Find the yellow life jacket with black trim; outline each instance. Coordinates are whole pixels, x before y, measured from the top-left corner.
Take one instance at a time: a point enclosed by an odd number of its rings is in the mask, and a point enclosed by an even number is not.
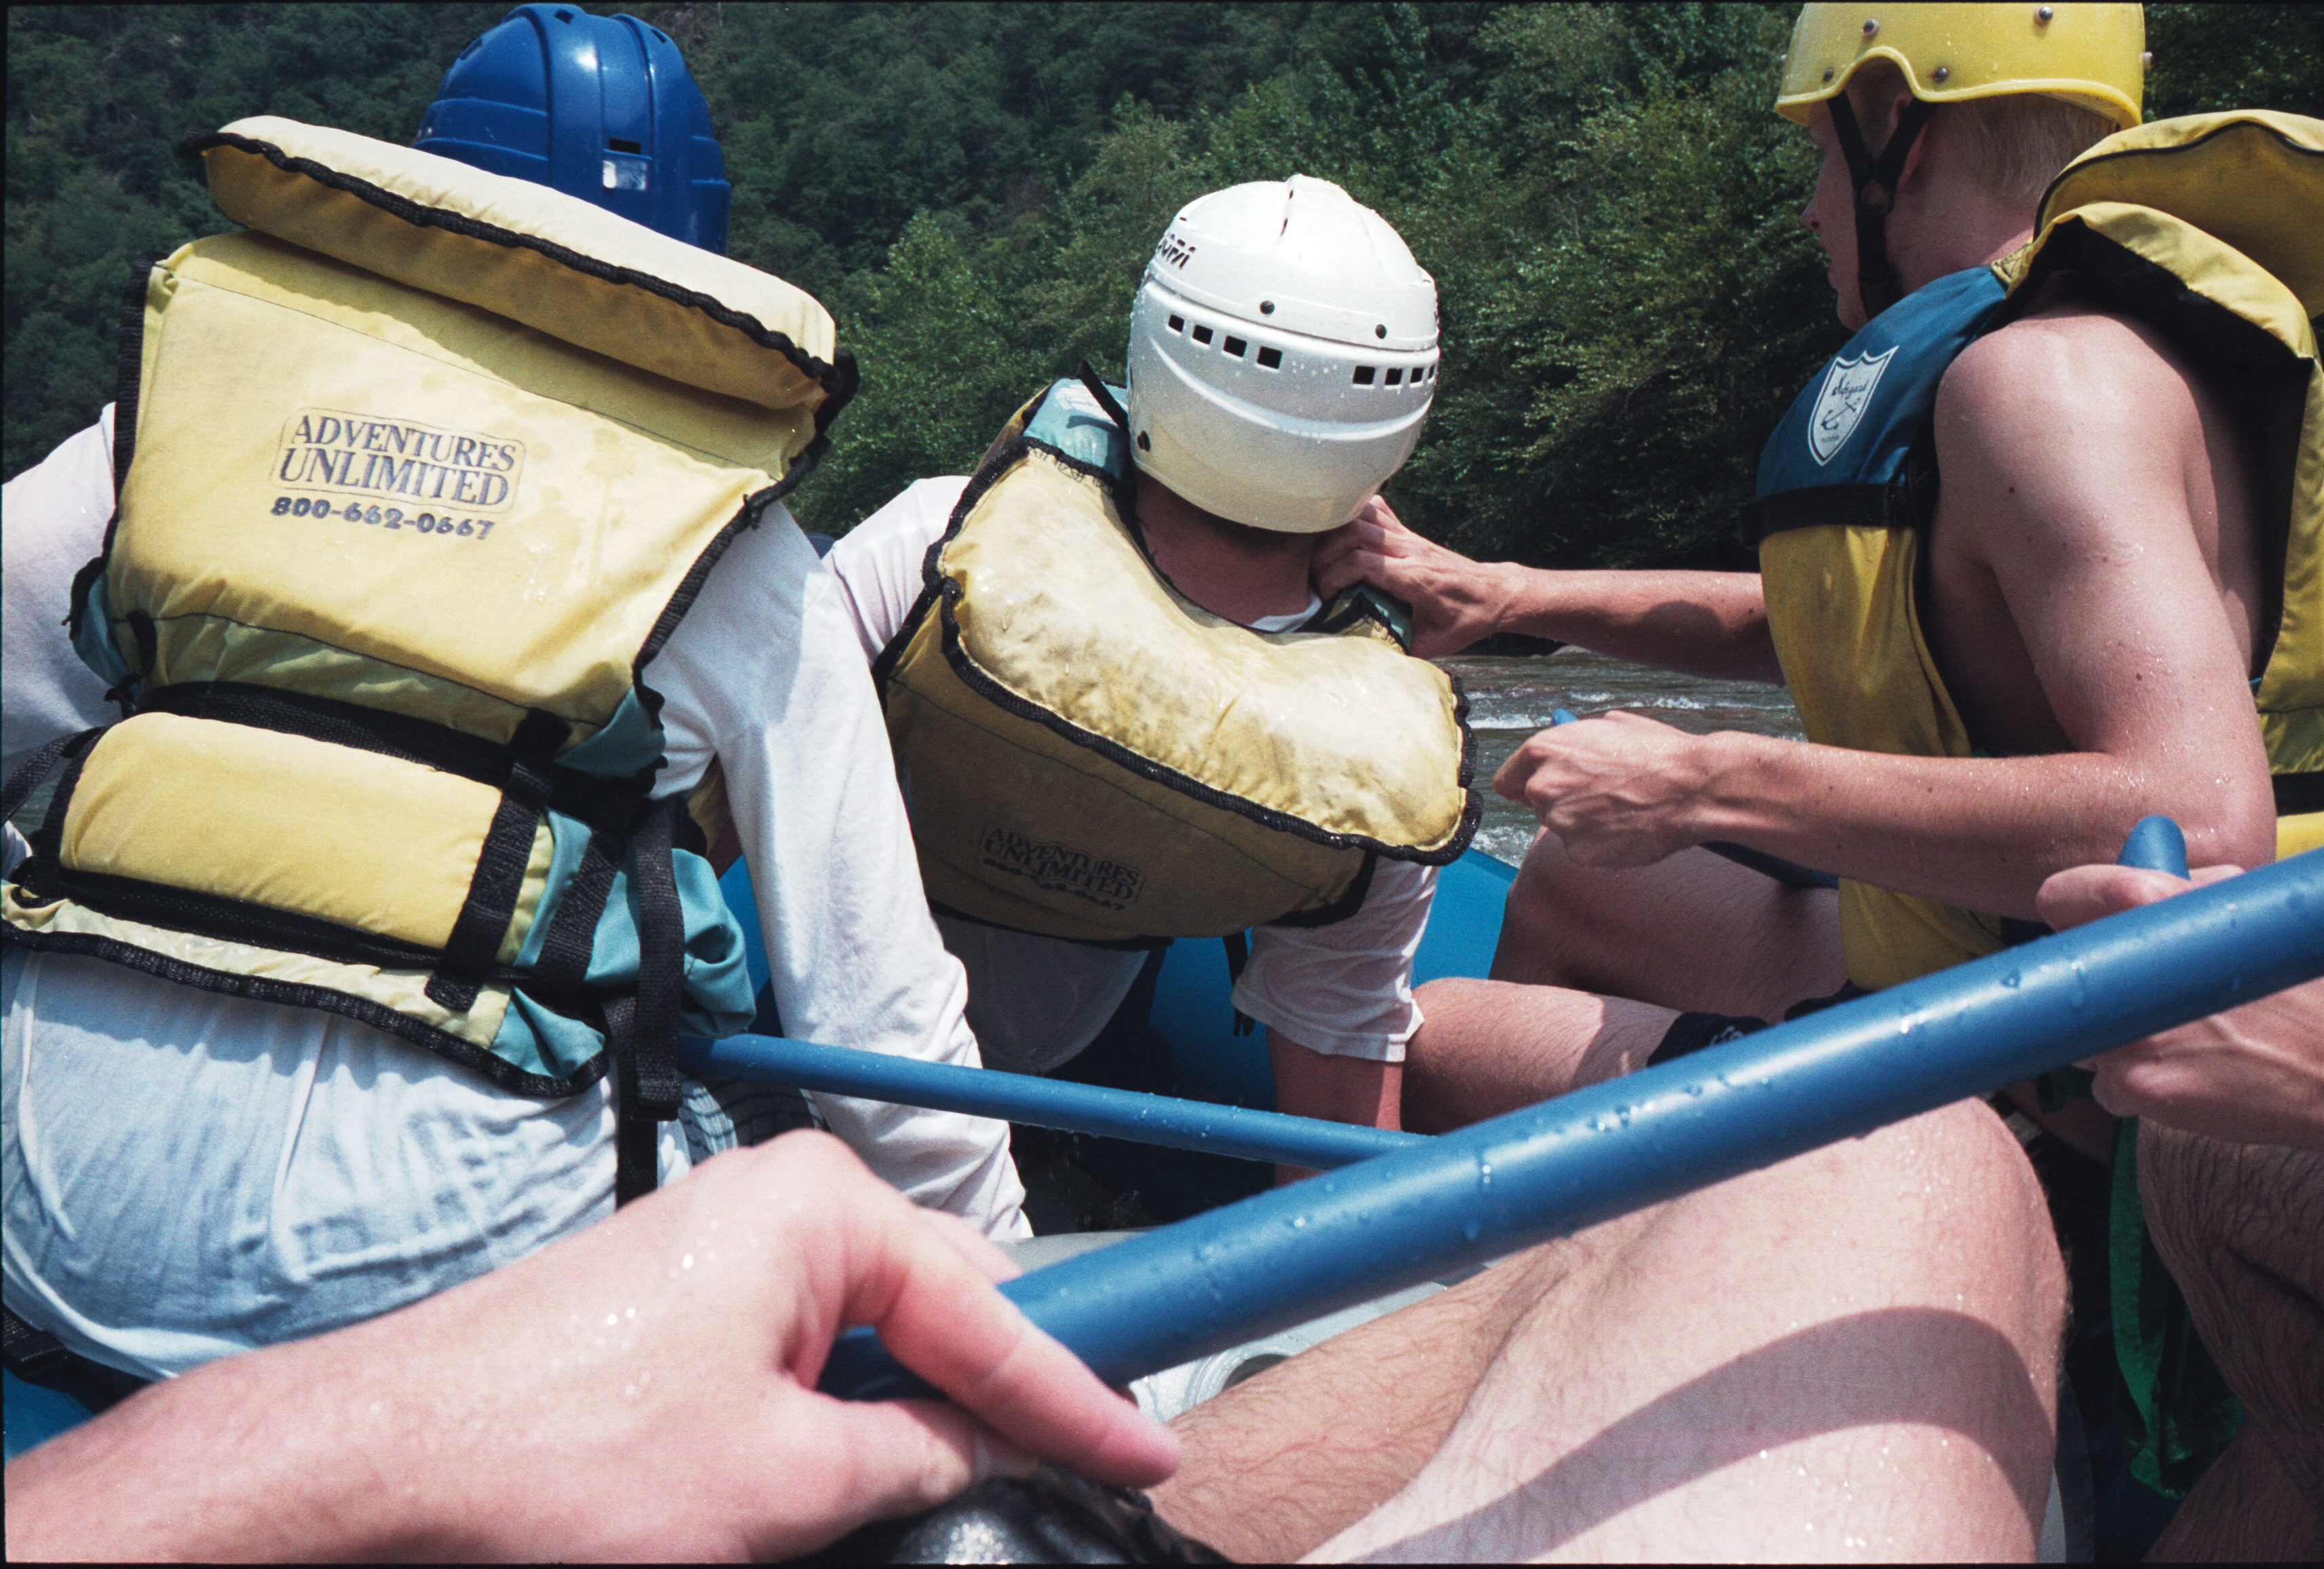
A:
[[[1027,402],[995,440],[926,561],[926,590],[874,666],[928,896],[939,909],[997,926],[1084,942],[1136,945],[1169,937],[1225,936],[1261,924],[1320,925],[1354,912],[1379,855],[1434,866],[1457,858],[1476,831],[1465,698],[1449,675],[1406,652],[1394,606],[1372,595],[1345,595],[1298,632],[1257,632],[1196,606],[1154,568],[1137,531],[1134,483],[1123,426],[1091,387],[1068,379]]]
[[[2276,792],[2279,856],[2324,844],[2324,374],[2319,371],[2315,319],[2324,291],[2324,122],[2250,110],[2158,122],[2107,138],[2060,173],[2043,201],[2034,242],[2003,263],[1933,281],[1866,326],[1797,401],[1762,453],[1757,498],[1744,510],[1743,538],[1758,548],[1771,632],[1810,741],[1907,755],[1968,757],[1977,751],[1924,638],[1917,602],[1921,553],[1938,485],[1927,415],[1946,367],[1968,344],[2029,307],[2049,278],[2070,271],[2081,295],[2157,328],[2236,409],[2261,461],[2269,598],[2255,701]],[[1839,911],[1849,979],[1875,989],[1972,958],[2042,931],[2039,927],[1842,880]]]
[[[593,1082],[634,1045],[624,1118],[675,1112],[675,1030],[729,1034],[752,1013],[742,937],[701,855],[702,826],[649,801],[664,748],[650,667],[731,540],[808,469],[854,379],[823,308],[791,286],[554,191],[410,149],[272,117],[242,120],[199,142],[216,201],[247,231],[201,240],[139,272],[125,337],[115,452],[118,505],[103,552],[75,583],[75,645],[124,706],[123,721],[75,740],[29,835],[32,853],[0,890],[0,940],[36,951],[91,955],[197,987],[349,1016],[415,1041],[525,1094],[562,1096]],[[724,805],[715,775],[694,800]]]

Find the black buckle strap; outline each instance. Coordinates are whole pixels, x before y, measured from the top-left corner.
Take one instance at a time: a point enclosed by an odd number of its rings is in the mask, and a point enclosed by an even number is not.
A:
[[[652,804],[632,838],[629,868],[637,901],[640,964],[636,995],[608,1001],[609,1044],[614,1055],[618,1099],[616,1202],[620,1205],[653,1190],[658,1179],[657,1124],[676,1116],[685,1090],[677,1060],[678,1032],[684,984],[684,928],[672,858],[676,816],[683,802],[671,798]]]
[[[77,758],[104,727],[100,726],[51,740],[26,759],[0,789],[0,820],[12,820],[32,793],[63,758]]]
[[[607,798],[590,817],[591,835],[580,864],[552,912],[533,971],[542,985],[558,991],[576,992],[584,985],[595,937],[614,874],[626,853],[633,806],[627,798]]]
[[[1247,965],[1250,955],[1249,933],[1240,930],[1224,935],[1222,938],[1231,991],[1239,981]],[[1238,1038],[1249,1035],[1256,1029],[1256,1021],[1236,1006],[1232,1011],[1232,1034]]]
[[[1869,153],[1851,105],[1843,91],[1826,100],[1836,136],[1849,170],[1854,193],[1860,300],[1868,320],[1880,314],[1903,296],[1902,281],[1886,251],[1884,220],[1893,208],[1904,161],[1936,106],[1926,100],[1912,98],[1895,132],[1877,159]]]
[[[549,770],[557,749],[570,732],[566,720],[536,709],[521,724],[512,743],[513,757],[466,899],[425,993],[431,1001],[456,1013],[473,1007],[484,980],[494,965],[520,897],[538,826],[554,791]]]

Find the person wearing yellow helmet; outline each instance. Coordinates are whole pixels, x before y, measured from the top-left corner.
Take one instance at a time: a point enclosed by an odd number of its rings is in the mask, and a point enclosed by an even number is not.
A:
[[[1434,983],[1406,1066],[1405,1125],[1445,1128],[1731,1038],[1836,993],[1886,986],[2040,935],[2043,880],[2074,864],[2105,861],[2142,813],[2177,817],[2199,861],[2252,865],[2318,842],[2324,817],[2324,398],[2311,321],[2324,306],[2324,124],[2257,110],[2143,124],[2144,20],[2135,5],[1807,5],[1782,67],[1775,108],[1814,138],[1821,165],[1803,220],[1828,254],[1839,318],[1856,335],[1807,386],[1769,439],[1742,527],[1761,574],[1557,572],[1471,561],[1425,540],[1375,502],[1324,549],[1319,589],[1366,579],[1413,605],[1416,651],[1443,655],[1496,632],[1521,632],[1683,672],[1785,683],[1810,744],[1683,731],[1620,713],[1534,736],[1495,781],[1545,825],[1509,900],[1492,981]],[[2098,1172],[2117,1147],[2112,1121],[2086,1100],[2051,1111],[2026,1085],[2017,1107],[2050,1131],[2045,1150]],[[2161,1407],[2144,1480],[2183,1488],[2218,1435],[2178,1430]],[[1710,843],[1794,863],[1778,881],[1704,851]],[[1816,1249],[1798,1248],[1784,1267],[1817,1269]]]
[[[1507,995],[1470,983],[1490,1016],[1465,1033],[1448,993],[1415,1044],[1406,1108],[1420,1125],[1472,1116],[1496,1102],[1664,1057],[1843,984],[1874,990],[2033,935],[2042,878],[2106,856],[2140,812],[2171,811],[2204,859],[2252,864],[2304,842],[2324,761],[2324,668],[2314,598],[2324,501],[2295,457],[2317,438],[2301,403],[2315,359],[2310,318],[2324,288],[2296,235],[2324,220],[2324,125],[2255,112],[2141,126],[2144,37],[2136,5],[1806,5],[1797,23],[1775,107],[1809,129],[1822,160],[1804,222],[1828,254],[1840,319],[1856,330],[1770,437],[1743,532],[1761,551],[1762,574],[1572,573],[1472,562],[1425,541],[1375,503],[1325,549],[1321,587],[1367,578],[1414,605],[1416,649],[1443,654],[1497,631],[1521,631],[1683,671],[1786,683],[1813,745],[1686,733],[1618,713],[1536,734],[1496,780],[1545,822],[1510,900],[1496,979],[1535,983]],[[1700,851],[1706,841],[1738,844],[1837,873],[1838,891],[1782,885]],[[1522,1037],[1569,1046],[1498,1052],[1514,1009],[1535,1024]]]
[[[1886,218],[1895,207],[1904,164],[1941,106],[1957,106],[1947,125],[1963,136],[1969,163],[1987,176],[1986,192],[2006,199],[2035,197],[2055,171],[2108,131],[2139,125],[2144,61],[2142,7],[2136,5],[1906,5],[1884,7],[1818,4],[1804,6],[1796,24],[1775,105],[1777,112],[1812,132],[1821,119],[1839,151],[1852,190],[1858,303],[1853,312],[1842,290],[1841,319],[1858,328],[1904,293],[1886,248]],[[1860,97],[1898,106],[1896,122],[1877,156],[1869,150],[1849,90],[1853,84]]]

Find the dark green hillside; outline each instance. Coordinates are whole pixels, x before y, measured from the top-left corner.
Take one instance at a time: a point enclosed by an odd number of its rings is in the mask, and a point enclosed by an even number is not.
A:
[[[712,105],[735,190],[733,253],[814,290],[833,307],[866,375],[829,463],[796,498],[803,518],[843,530],[912,478],[969,465],[1015,401],[1083,357],[1119,373],[1124,310],[1147,251],[1176,204],[1216,185],[1304,171],[1336,179],[1395,221],[1442,287],[1448,366],[1431,435],[1390,494],[1416,523],[1474,550],[1573,564],[1724,558],[1720,540],[1766,430],[1837,335],[1814,247],[1794,218],[1810,177],[1805,141],[1767,110],[1791,5],[634,5],[680,42]],[[173,143],[186,133],[267,111],[405,140],[449,59],[502,5],[14,6],[8,13],[5,466],[12,475],[90,419],[110,393],[114,316],[130,256],[222,226]],[[2324,114],[2324,22],[2297,5],[2150,5],[2153,114],[2250,104]]]

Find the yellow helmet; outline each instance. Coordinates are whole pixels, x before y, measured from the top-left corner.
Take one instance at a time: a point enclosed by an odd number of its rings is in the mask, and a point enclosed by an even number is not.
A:
[[[2087,106],[2126,129],[2140,124],[2145,64],[2143,7],[2135,4],[1887,4],[1861,0],[1854,5],[1807,4],[1795,23],[1775,106],[1777,112],[1804,125],[1812,105],[1839,95],[1858,66],[1873,57],[1890,60],[1902,70],[1914,97],[1932,104],[2006,94],[2041,93]]]

